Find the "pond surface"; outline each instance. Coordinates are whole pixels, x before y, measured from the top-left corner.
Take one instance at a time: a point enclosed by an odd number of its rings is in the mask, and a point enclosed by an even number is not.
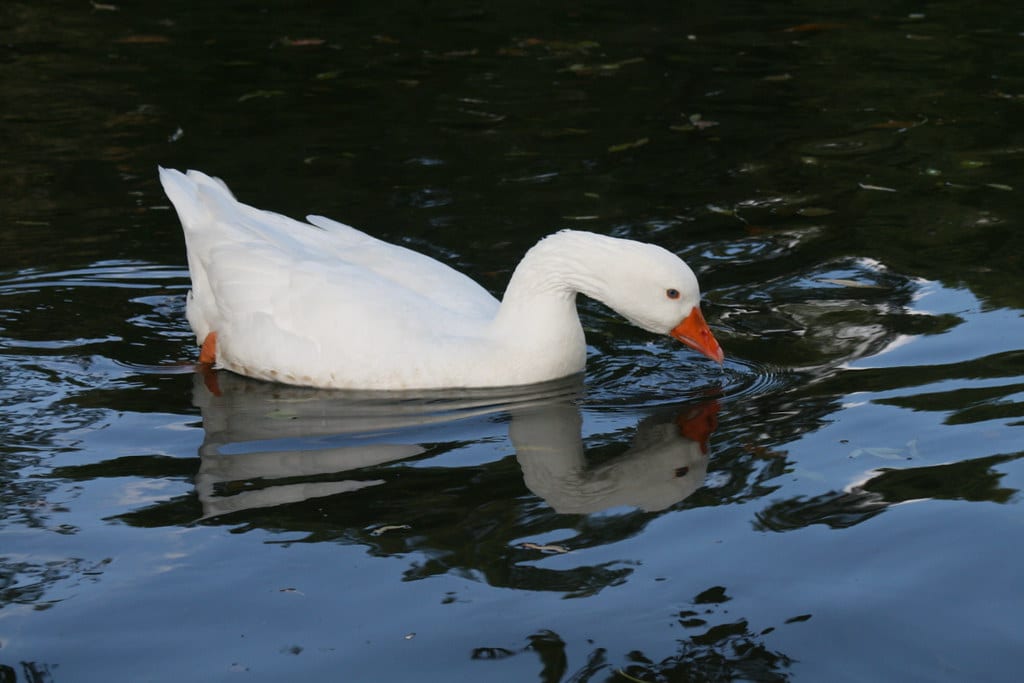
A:
[[[288,3],[284,1],[204,3],[9,2],[0,7],[0,200],[0,511],[0,681],[439,680],[535,681],[846,680],[1019,680],[1024,557],[1024,244],[1020,214],[1024,177],[1024,10],[1015,3],[872,3],[853,11],[841,3],[567,3]],[[539,237],[564,226],[655,242],[685,257],[703,282],[706,316],[728,355],[722,369],[669,339],[651,338],[592,301],[579,302],[590,348],[587,376],[514,391],[392,395],[320,392],[192,371],[197,350],[183,313],[188,276],[179,224],[155,177],[157,164],[220,175],[243,201],[297,217],[319,212],[447,261],[499,294],[519,258]]]

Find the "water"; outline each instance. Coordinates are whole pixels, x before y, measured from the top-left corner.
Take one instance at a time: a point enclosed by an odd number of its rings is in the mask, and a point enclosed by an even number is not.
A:
[[[1024,467],[1024,305],[1019,214],[1024,13],[1012,3],[846,6],[676,5],[436,3],[294,8],[286,2],[232,3],[200,8],[175,0],[155,5],[8,2],[0,9],[3,155],[0,159],[0,411],[0,679],[13,681],[154,680],[458,680],[625,681],[744,680],[1016,680],[1019,671]],[[225,178],[242,200],[291,215],[326,214],[448,261],[499,293],[520,255],[543,234],[567,226],[657,242],[686,258],[703,281],[706,314],[728,355],[722,370],[668,339],[653,339],[592,302],[580,302],[591,350],[586,377],[518,391],[396,395],[318,392],[219,376],[216,382],[191,370],[196,350],[182,310],[188,280],[180,231],[156,180],[156,165],[198,168]]]

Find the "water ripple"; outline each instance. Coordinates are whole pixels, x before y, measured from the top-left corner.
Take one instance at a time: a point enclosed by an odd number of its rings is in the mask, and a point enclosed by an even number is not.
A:
[[[798,378],[796,373],[770,364],[738,358],[726,360],[722,373],[724,380],[721,389],[724,398],[728,400],[738,400],[761,396],[782,390],[794,384]]]

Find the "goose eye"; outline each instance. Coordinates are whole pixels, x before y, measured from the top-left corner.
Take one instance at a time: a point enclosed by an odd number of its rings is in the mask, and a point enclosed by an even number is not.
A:
[[[680,297],[680,293],[677,289],[671,288],[666,290],[666,294],[669,299],[677,299]]]

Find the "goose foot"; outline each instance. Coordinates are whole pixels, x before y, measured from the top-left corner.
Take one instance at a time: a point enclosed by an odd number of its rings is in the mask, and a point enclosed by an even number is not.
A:
[[[216,348],[217,332],[209,332],[202,344],[199,359],[199,363],[212,365],[216,359]]]

